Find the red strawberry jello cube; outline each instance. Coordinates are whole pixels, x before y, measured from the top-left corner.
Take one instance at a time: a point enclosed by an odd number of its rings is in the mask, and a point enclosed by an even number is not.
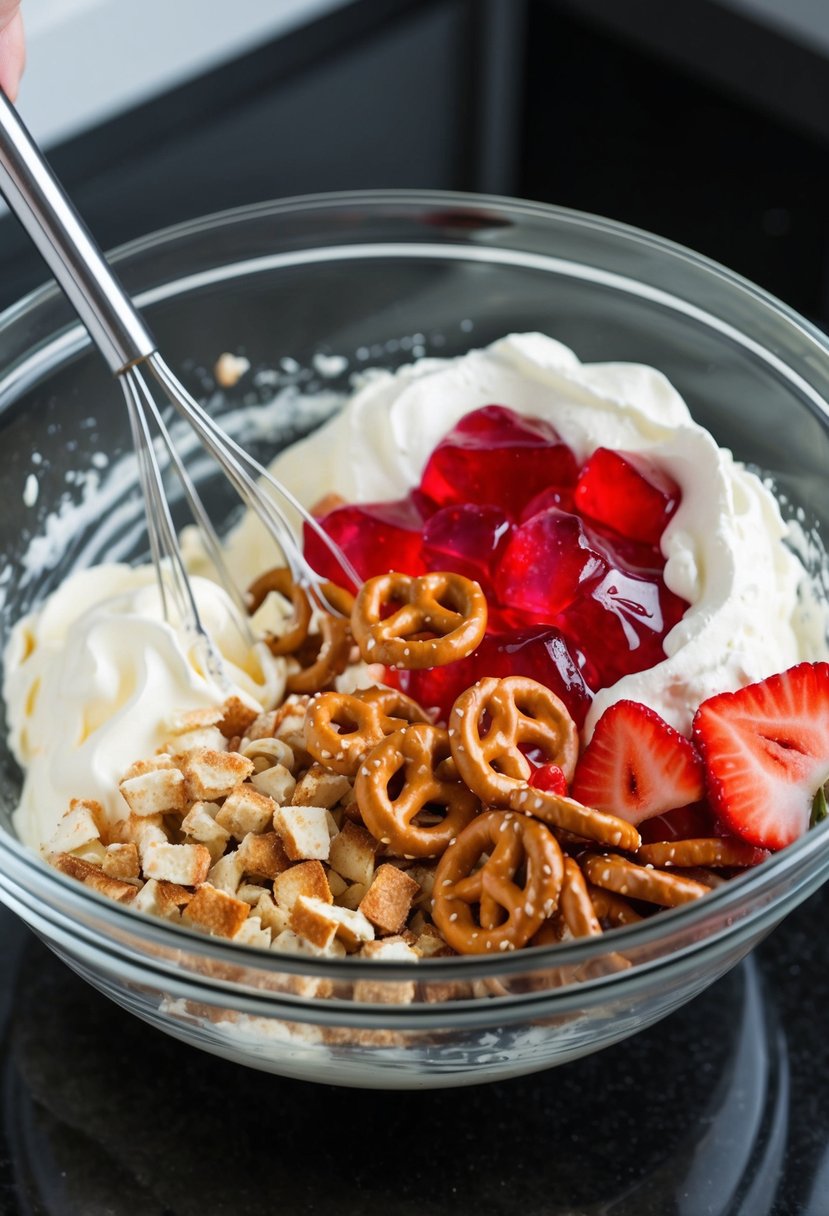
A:
[[[599,448],[587,459],[579,475],[574,494],[576,508],[585,518],[610,528],[632,540],[656,545],[680,501],[680,489],[668,475],[639,454]]]
[[[606,688],[624,675],[648,669],[665,659],[663,640],[683,615],[688,604],[667,589],[659,576],[641,577],[626,574],[617,569],[609,569],[601,580],[592,584],[556,621],[564,632],[585,654],[601,685]]]
[[[365,504],[352,504],[337,508],[318,522],[343,551],[361,577],[365,579],[393,570],[412,575],[423,573],[425,568],[421,558],[423,515],[411,498],[405,500]],[[304,528],[304,552],[312,568],[323,577],[341,585],[347,581],[338,562],[320,537],[306,524]]]
[[[458,503],[492,504],[499,507],[516,519],[528,501],[549,486],[572,486],[576,480],[578,469],[574,454],[561,440],[555,429],[543,420],[524,417],[501,405],[487,405],[466,415],[438,445],[427,463],[421,481],[420,490],[439,505]]]
[[[553,508],[536,515],[515,529],[510,538],[498,569],[496,586],[499,600],[531,618],[551,623],[592,585],[602,578],[608,570],[607,564],[589,544],[582,521],[575,515]]]
[[[487,634],[474,654],[455,663],[439,668],[412,671],[404,670],[390,672],[387,679],[427,708],[438,708],[440,721],[445,721],[457,696],[481,677],[490,676],[524,675],[539,681],[561,698],[578,726],[582,725],[594,695],[585,678],[582,658],[558,629],[544,626],[501,634]]]
[[[423,528],[423,559],[426,569],[432,571],[451,570],[479,582],[484,590],[490,592],[492,584],[491,576],[507,544],[512,527],[505,513],[499,507],[467,503],[442,508],[427,520]]]

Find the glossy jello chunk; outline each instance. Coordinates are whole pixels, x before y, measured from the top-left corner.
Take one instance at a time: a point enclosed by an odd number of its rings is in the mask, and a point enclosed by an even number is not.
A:
[[[443,508],[434,513],[424,524],[422,536],[422,559],[427,570],[451,570],[479,582],[490,599],[493,595],[492,573],[507,545],[512,528],[509,519],[501,509],[495,506],[464,503]]]
[[[579,475],[574,496],[576,509],[585,518],[610,528],[631,540],[656,545],[679,503],[680,497],[679,487],[669,476],[638,454],[599,447],[586,461]]]
[[[552,426],[542,420],[524,417],[501,405],[487,405],[465,416],[436,447],[428,461],[421,480],[420,490],[440,506],[459,503],[488,504],[499,507],[516,519],[528,501],[551,486],[566,487],[575,485],[578,470],[575,456]]]
[[[320,524],[347,556],[362,579],[367,579],[393,570],[412,575],[423,573],[425,569],[421,556],[424,515],[421,503],[411,497],[402,500],[367,504],[352,504],[336,508],[320,520]],[[339,584],[346,581],[337,561],[320,537],[306,524],[304,528],[304,551],[312,568],[323,577]]]
[[[445,721],[457,696],[477,680],[486,676],[505,677],[511,675],[528,676],[542,683],[562,699],[577,725],[582,726],[593,697],[582,670],[583,659],[557,628],[536,627],[499,634],[487,634],[477,650],[466,658],[445,667],[418,671],[401,670],[390,674],[390,680],[425,707],[438,709],[440,720]]]
[[[575,515],[552,507],[536,515],[515,529],[510,538],[496,574],[497,593],[500,600],[531,618],[551,623],[606,573],[608,565],[590,545],[581,520]]]

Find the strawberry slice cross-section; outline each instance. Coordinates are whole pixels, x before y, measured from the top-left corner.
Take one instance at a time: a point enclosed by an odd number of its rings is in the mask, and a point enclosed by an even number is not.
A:
[[[757,846],[779,850],[805,833],[809,826],[812,803],[817,792],[829,778],[829,662],[805,662],[734,692],[717,694],[701,704],[694,718],[693,734],[703,759],[709,796],[715,813],[732,832]]]
[[[700,760],[692,743],[673,728],[651,708],[632,700],[621,700],[608,707],[599,719],[591,739],[579,760],[572,785],[572,796],[584,805],[611,813],[636,825],[649,818],[698,801],[704,793],[703,771]]]

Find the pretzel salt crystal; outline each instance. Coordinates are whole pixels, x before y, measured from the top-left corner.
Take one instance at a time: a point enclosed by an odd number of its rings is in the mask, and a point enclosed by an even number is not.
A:
[[[384,738],[369,754],[359,769],[355,783],[355,796],[365,825],[373,835],[398,855],[413,857],[438,856],[475,816],[479,808],[478,799],[458,777],[451,755],[446,730],[430,725],[417,723]],[[437,812],[432,823],[421,822],[430,811]],[[392,791],[402,778],[402,787]]]
[[[515,789],[510,796],[509,803],[512,809],[532,816],[578,837],[629,852],[636,851],[641,843],[641,838],[636,828],[625,820],[601,811],[584,806],[575,800],[561,795],[524,786]]]
[[[755,865],[770,856],[766,851],[743,841],[713,837],[709,838],[696,838],[650,843],[638,849],[637,860],[660,867],[694,868],[698,867],[731,868],[741,868]]]
[[[480,680],[457,698],[450,714],[449,726],[453,754],[464,781],[487,803],[494,806],[509,806],[511,795],[518,789],[524,789],[533,768],[521,747],[531,747],[541,751],[547,761],[559,765],[567,781],[572,778],[578,753],[578,736],[576,726],[562,701],[549,689],[528,677],[511,676],[503,679],[488,677]]]
[[[416,722],[429,723],[429,717],[414,700],[392,688],[374,688],[354,695],[329,691],[321,694],[309,705],[305,720],[305,741],[309,753],[328,768],[348,776],[354,776],[370,750],[388,735]]]
[[[581,864],[590,883],[628,897],[666,907],[678,906],[707,894],[710,890],[707,886],[681,876],[640,865],[616,855],[586,857]]]
[[[543,824],[511,812],[487,811],[476,817],[447,849],[437,866],[432,905],[433,918],[448,944],[462,954],[481,954],[516,949],[526,945],[557,907],[565,868],[559,844]]]
[[[434,572],[415,577],[391,572],[368,580],[359,591],[352,614],[352,629],[364,660],[407,669],[421,669],[447,665],[471,653],[484,637],[487,620],[487,601],[477,582],[454,573]]]

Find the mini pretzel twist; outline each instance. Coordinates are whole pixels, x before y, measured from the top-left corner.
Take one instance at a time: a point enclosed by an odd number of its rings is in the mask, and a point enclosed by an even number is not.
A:
[[[265,641],[273,655],[287,655],[297,650],[307,638],[312,614],[311,603],[304,589],[293,581],[290,570],[284,567],[278,567],[267,571],[257,578],[248,588],[247,597],[250,615],[254,615],[269,593],[275,592],[292,602],[294,616],[290,627],[280,636],[268,634]]]
[[[342,673],[348,665],[352,641],[350,628],[347,620],[323,614],[320,619],[320,644],[314,661],[303,669],[288,676],[286,683],[287,693],[316,693],[330,685],[338,674]]]
[[[439,856],[479,810],[478,799],[458,777],[451,755],[446,731],[432,725],[414,724],[383,739],[370,753],[359,769],[354,786],[355,796],[365,825],[373,835],[397,854],[412,857]],[[427,818],[435,818],[434,823],[422,822]],[[402,788],[396,789],[402,777]]]
[[[407,669],[421,669],[446,665],[471,653],[484,637],[487,620],[487,605],[483,592],[476,582],[454,573],[436,572],[415,577],[393,572],[367,580],[358,594],[352,615],[352,629],[364,660]]]
[[[549,689],[528,677],[512,676],[502,679],[490,677],[482,679],[458,697],[450,713],[449,728],[453,755],[462,777],[484,802],[497,807],[509,806],[511,794],[525,788],[533,767],[522,750],[522,745],[542,751],[546,761],[559,765],[568,783],[572,778],[578,753],[578,736],[576,726],[562,701]]]
[[[638,851],[637,860],[645,864],[650,864],[660,867],[694,868],[698,867],[739,868],[755,865],[769,857],[768,852],[743,841],[711,837],[659,842],[643,845]]]
[[[710,891],[707,886],[687,878],[642,866],[616,855],[594,856],[583,859],[582,866],[586,877],[590,883],[630,898],[669,907],[677,906],[705,895]]]
[[[561,831],[581,840],[594,841],[609,847],[635,852],[641,844],[641,838],[637,829],[627,821],[607,813],[583,805],[575,800],[565,796],[520,785],[510,793],[509,804],[512,809],[539,819]]]
[[[429,717],[414,700],[392,688],[374,688],[349,695],[333,691],[321,693],[311,704],[306,714],[304,731],[307,750],[318,761],[336,772],[353,777],[371,749],[389,735],[413,723],[429,723]]]
[[[475,818],[446,850],[437,867],[433,892],[432,917],[449,946],[465,955],[517,949],[525,945],[557,908],[565,867],[560,848],[552,833],[541,823],[507,812],[487,811]]]

